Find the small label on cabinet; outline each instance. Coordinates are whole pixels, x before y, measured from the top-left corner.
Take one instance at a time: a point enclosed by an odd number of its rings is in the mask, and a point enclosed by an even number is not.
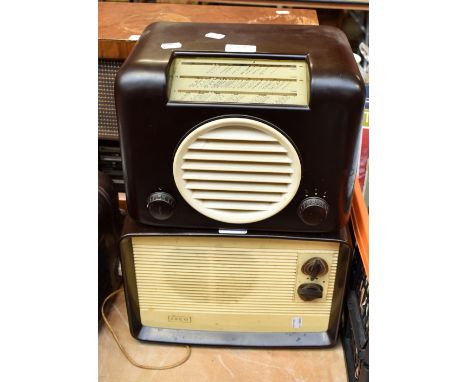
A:
[[[182,46],[183,45],[179,42],[174,42],[172,43],[162,43],[161,46],[162,49],[172,49],[181,48]]]
[[[187,323],[191,323],[192,321],[192,320],[191,316],[181,315],[169,315],[168,318],[168,322],[176,322]]]
[[[212,32],[210,32],[206,34],[205,33],[205,37],[215,39],[222,39],[226,36],[224,34],[220,34]]]
[[[246,45],[230,44],[226,44],[225,47],[225,51],[228,52],[238,52],[245,53],[243,52],[252,53],[256,52],[256,46],[254,45]]]
[[[300,317],[293,317],[292,320],[292,328],[297,329],[298,329],[302,327],[302,318]]]

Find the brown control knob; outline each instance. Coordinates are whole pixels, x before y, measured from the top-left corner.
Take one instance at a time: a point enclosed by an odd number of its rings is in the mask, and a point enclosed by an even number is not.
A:
[[[301,202],[298,209],[298,214],[301,219],[305,224],[313,226],[317,226],[325,222],[327,218],[329,210],[329,206],[327,202],[323,199],[318,197],[308,197]]]
[[[301,284],[298,288],[297,292],[300,298],[305,301],[311,301],[323,297],[323,289],[321,285],[314,283],[304,283],[306,284]]]
[[[308,275],[313,279],[314,279],[319,276],[325,275],[328,271],[328,266],[325,260],[319,257],[314,257],[305,262],[302,267],[301,270],[304,274]]]
[[[147,207],[149,212],[152,217],[158,220],[165,220],[171,217],[174,211],[175,205],[175,199],[169,194],[165,192],[155,192],[150,195],[147,200]]]

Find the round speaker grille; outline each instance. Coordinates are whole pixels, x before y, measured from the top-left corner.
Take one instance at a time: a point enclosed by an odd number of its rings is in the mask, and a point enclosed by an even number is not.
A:
[[[176,152],[173,165],[173,174],[177,188],[187,203],[203,215],[222,222],[239,224],[257,222],[272,216],[282,210],[291,200],[297,191],[301,177],[301,169],[299,157],[295,149],[288,139],[276,129],[264,123],[246,118],[229,118],[219,119],[203,124],[188,135],[181,143]]]

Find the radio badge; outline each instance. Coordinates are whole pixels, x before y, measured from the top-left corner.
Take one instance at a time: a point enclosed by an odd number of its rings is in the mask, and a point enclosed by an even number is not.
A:
[[[168,321],[171,322],[190,323],[192,322],[192,320],[191,316],[175,315],[169,315],[168,317]]]

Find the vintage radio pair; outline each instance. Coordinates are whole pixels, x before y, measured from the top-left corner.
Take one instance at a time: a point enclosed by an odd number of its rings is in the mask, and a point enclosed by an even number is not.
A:
[[[133,336],[141,340],[201,344],[251,346],[331,346],[336,342],[350,253],[347,226],[359,152],[360,127],[364,98],[364,86],[346,37],[335,28],[312,26],[169,23],[150,24],[116,77],[116,102],[129,216],[121,242],[122,265],[130,327]],[[216,33],[217,39],[209,38],[210,33]]]

